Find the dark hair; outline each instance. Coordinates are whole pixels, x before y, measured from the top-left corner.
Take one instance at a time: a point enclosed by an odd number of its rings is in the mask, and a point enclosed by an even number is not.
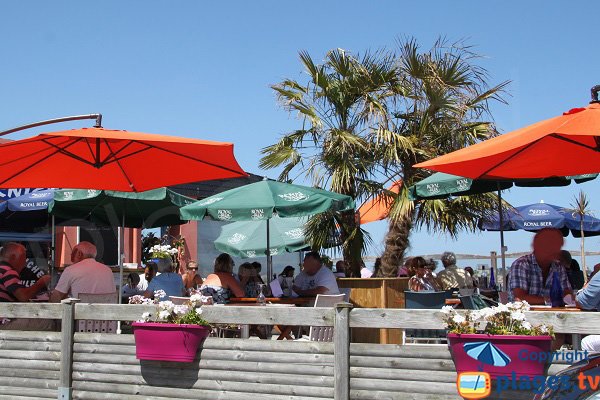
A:
[[[229,254],[225,253],[221,253],[215,260],[214,265],[214,272],[217,273],[217,272],[232,273],[234,264],[233,260]]]
[[[260,263],[256,261],[255,261],[251,263],[252,268],[256,269],[259,273],[260,272],[262,268],[261,263]]]
[[[320,252],[315,251],[311,251],[311,252],[306,253],[305,258],[312,258],[316,260],[320,263],[322,263],[322,259],[319,253]]]
[[[295,270],[295,268],[293,266],[289,265],[285,267],[280,274],[280,276],[284,276],[291,271],[292,272],[296,271]]]
[[[427,261],[422,257],[418,256],[413,258],[412,258],[409,263],[408,268],[411,269],[416,272],[417,268],[426,268],[427,264]]]

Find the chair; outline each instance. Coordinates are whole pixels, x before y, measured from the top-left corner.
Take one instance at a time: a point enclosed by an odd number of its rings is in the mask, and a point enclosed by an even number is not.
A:
[[[445,304],[445,300],[451,297],[451,291],[429,292],[421,292],[405,291],[405,308],[410,309],[441,309]],[[415,343],[420,340],[429,341],[440,341],[446,338],[446,330],[440,330],[412,329],[406,329],[404,333],[406,338],[412,338]]]
[[[311,326],[309,334],[308,339],[304,339],[302,338],[297,340],[305,340],[321,342],[333,342],[334,327]],[[346,295],[343,293],[336,295],[324,295],[318,294],[314,303],[314,307],[332,307],[336,304],[344,301]]]
[[[497,305],[497,302],[484,296],[478,295],[479,294],[474,294],[469,296],[460,296],[461,303],[464,309],[478,310],[486,308]]]
[[[117,327],[117,321],[103,320],[78,320],[77,332],[100,333],[116,333]],[[96,294],[84,293],[79,293],[78,296],[82,303],[99,304],[116,304],[118,301],[117,292],[111,293]]]
[[[347,288],[339,288],[340,292],[341,293],[345,295],[344,301],[347,302],[351,301],[350,300],[351,288],[349,287]]]
[[[182,305],[186,302],[190,300],[190,298],[188,297],[173,296],[169,296],[169,299],[173,304],[178,305]]]
[[[476,293],[476,289],[470,288],[462,288],[464,289],[459,289],[459,295],[462,296],[468,296],[472,295]]]

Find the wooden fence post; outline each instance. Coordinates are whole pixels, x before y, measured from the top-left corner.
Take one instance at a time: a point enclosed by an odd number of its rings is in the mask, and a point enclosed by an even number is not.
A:
[[[74,317],[75,313],[75,304],[81,300],[78,299],[68,298],[60,302],[63,306],[62,313],[61,340],[60,380],[58,390],[58,400],[72,400],[72,378],[73,356],[74,329],[75,325],[75,321]]]
[[[335,309],[334,336],[334,400],[348,400],[350,393],[350,338],[349,315],[353,306],[349,303],[344,302],[336,304]]]

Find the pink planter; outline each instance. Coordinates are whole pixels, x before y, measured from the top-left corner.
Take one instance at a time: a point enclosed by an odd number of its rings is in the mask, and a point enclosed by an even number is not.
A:
[[[180,362],[190,362],[194,361],[197,350],[212,330],[208,327],[196,325],[141,322],[136,322],[132,324],[134,330],[134,334],[136,345],[136,358],[142,360],[156,360]]]
[[[502,376],[510,376],[515,377],[545,375],[550,355],[552,336],[523,336],[476,334],[456,334],[448,333],[449,346],[457,372],[488,372],[493,379]]]

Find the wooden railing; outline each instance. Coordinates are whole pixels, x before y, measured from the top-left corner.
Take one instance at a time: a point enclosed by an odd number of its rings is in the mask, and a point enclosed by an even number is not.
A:
[[[20,357],[30,371],[41,371],[39,376],[48,376],[49,381],[35,380],[37,387],[30,388],[29,397],[52,398],[52,393],[57,393],[59,399],[84,398],[98,398],[100,392],[108,391],[124,398],[192,398],[246,398],[250,395],[266,399],[298,399],[303,398],[366,399],[378,392],[378,397],[423,399],[428,398],[454,399],[453,367],[447,350],[444,346],[418,346],[418,350],[410,350],[411,346],[364,344],[350,344],[350,328],[444,329],[440,311],[405,309],[353,309],[349,303],[340,303],[334,308],[287,308],[269,307],[203,306],[203,317],[211,323],[235,324],[335,326],[334,343],[294,343],[269,341],[209,338],[200,354],[200,360],[191,366],[172,366],[177,363],[140,362],[134,359],[133,335],[72,333],[77,319],[133,321],[140,319],[143,313],[155,311],[154,306],[139,305],[83,304],[68,299],[61,304],[0,304],[0,316],[11,318],[45,318],[62,320],[61,333],[22,333],[0,331],[0,375],[5,374],[1,382],[0,399],[26,393],[20,386],[30,377],[8,378],[6,374],[18,374],[9,366]],[[577,333],[600,334],[600,314],[583,312],[527,312],[529,322],[551,324],[557,333]],[[414,378],[395,371],[399,369],[420,370],[422,378]],[[234,382],[224,382],[226,375],[238,374]],[[155,375],[168,374],[169,379]],[[56,352],[60,343],[60,355]]]

